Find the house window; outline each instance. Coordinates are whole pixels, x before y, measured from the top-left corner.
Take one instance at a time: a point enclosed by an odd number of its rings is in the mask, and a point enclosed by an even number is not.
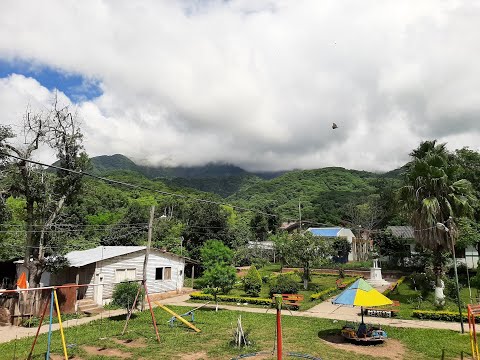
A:
[[[128,269],[116,269],[115,274],[115,282],[118,283],[123,281],[134,280],[136,279],[136,270],[135,268],[132,268]]]
[[[157,270],[156,271],[155,280],[171,280],[171,267],[160,267],[155,269]]]

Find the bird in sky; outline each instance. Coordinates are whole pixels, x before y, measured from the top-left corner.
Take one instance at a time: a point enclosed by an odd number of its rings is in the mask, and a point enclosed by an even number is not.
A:
[[[332,129],[337,129],[338,127],[336,123],[333,123],[332,125]]]

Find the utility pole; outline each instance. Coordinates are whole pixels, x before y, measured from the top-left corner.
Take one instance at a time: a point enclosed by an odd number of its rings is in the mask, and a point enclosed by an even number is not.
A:
[[[457,298],[457,303],[459,311],[461,328],[461,332],[463,335],[464,331],[464,328],[462,311],[461,304],[459,286],[457,267],[455,249],[455,245],[453,236],[452,231],[452,225],[453,221],[451,217],[447,220],[448,228],[446,228],[447,234],[451,241],[452,253],[453,260],[454,264],[454,269],[455,279]],[[467,267],[467,272],[468,270],[468,265]]]
[[[143,267],[142,285],[143,287],[146,283],[147,277],[147,269],[148,261],[150,250],[152,238],[153,228],[153,223],[155,210],[155,206],[151,206],[149,222],[148,229],[148,236],[147,245],[145,251],[145,255]],[[143,311],[145,307],[145,297],[144,295],[142,302],[141,310]]]
[[[300,199],[298,204],[299,218],[299,227],[301,233],[302,230],[302,221],[301,208],[301,204]]]

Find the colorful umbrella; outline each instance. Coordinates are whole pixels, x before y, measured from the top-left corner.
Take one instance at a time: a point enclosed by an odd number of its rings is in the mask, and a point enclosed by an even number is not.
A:
[[[354,306],[358,306],[362,307],[362,324],[363,322],[363,307],[369,307],[391,305],[393,302],[375,289],[363,279],[361,277],[335,298],[332,302],[333,304]]]

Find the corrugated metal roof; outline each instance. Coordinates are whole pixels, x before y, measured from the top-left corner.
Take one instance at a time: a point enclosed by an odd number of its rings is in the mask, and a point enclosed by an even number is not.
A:
[[[136,251],[145,250],[146,246],[98,246],[98,247],[86,250],[78,251],[74,251],[65,255],[72,267],[79,267],[107,259],[136,252]]]
[[[414,237],[414,231],[413,227],[409,226],[388,226],[387,229],[391,231],[393,236],[400,237],[398,238],[413,239]]]
[[[336,237],[342,228],[338,227],[333,227],[331,228],[309,228],[308,231],[310,231],[313,235],[325,237]]]
[[[71,267],[80,267],[100,261],[111,258],[128,254],[139,251],[145,250],[147,246],[98,246],[98,247],[86,250],[80,251],[74,251],[69,253],[65,255],[69,262]],[[180,258],[185,258],[183,257],[163,250],[152,248],[151,251],[157,251],[171,255]],[[193,260],[187,259],[189,260],[193,262]]]

